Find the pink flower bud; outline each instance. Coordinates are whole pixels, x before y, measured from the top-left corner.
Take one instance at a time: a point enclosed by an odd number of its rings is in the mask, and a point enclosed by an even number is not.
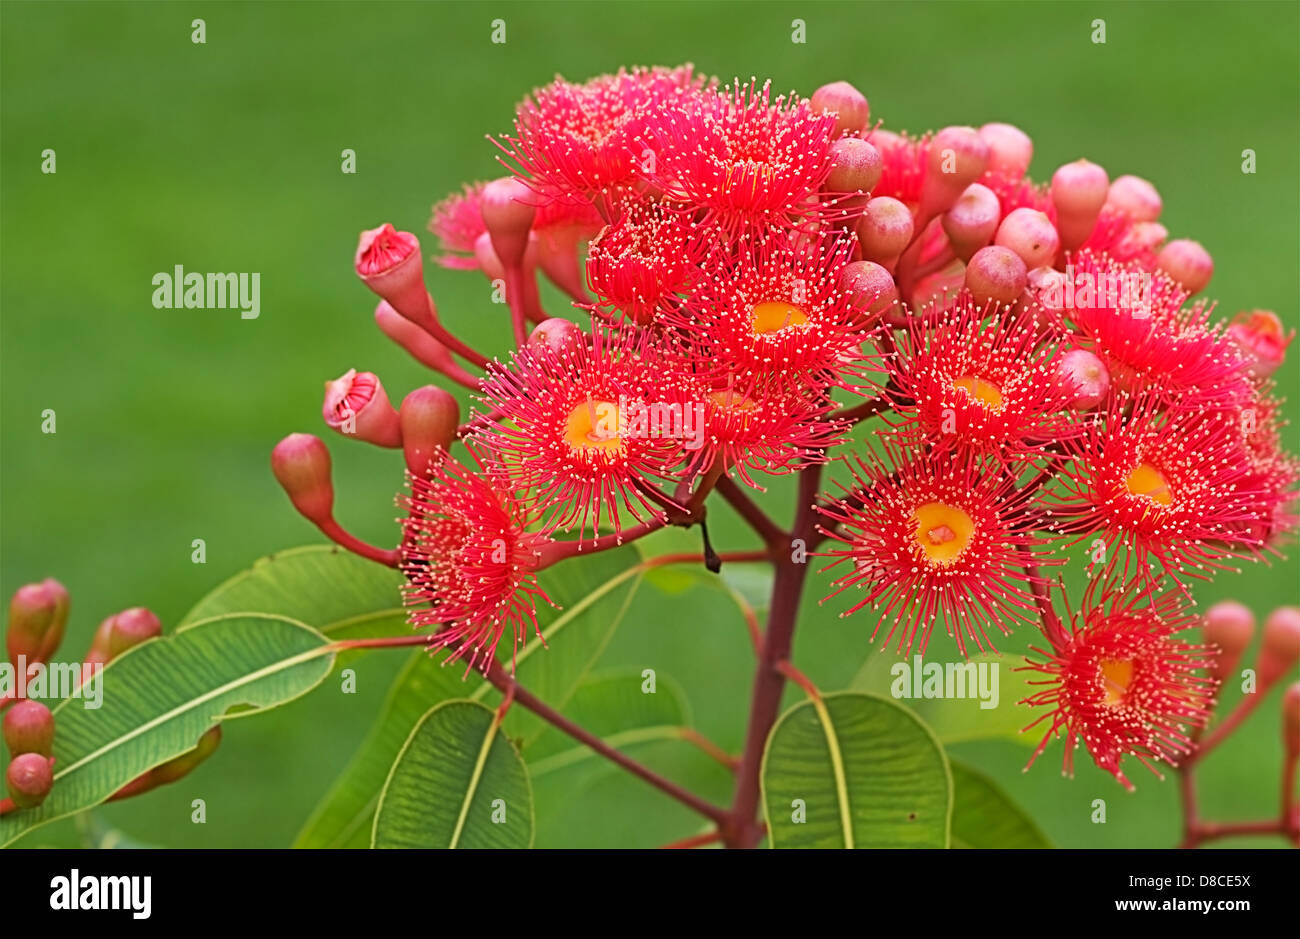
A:
[[[109,660],[146,641],[161,635],[163,627],[157,616],[145,607],[135,607],[125,610],[113,617],[108,637],[108,652]]]
[[[1084,243],[1092,232],[1108,194],[1109,180],[1104,168],[1083,159],[1057,168],[1052,179],[1050,193],[1057,215],[1056,225],[1063,249],[1072,250]]]
[[[879,183],[883,170],[883,160],[878,150],[867,141],[854,137],[846,137],[835,141],[831,146],[831,169],[823,188],[826,192],[839,193],[869,193]]]
[[[427,291],[424,284],[422,259],[418,239],[411,233],[398,231],[390,224],[386,223],[378,228],[361,232],[355,259],[355,269],[365,284],[402,315],[421,326],[428,324],[432,318]]]
[[[399,418],[377,376],[368,372],[359,373],[352,368],[337,380],[326,382],[322,411],[325,424],[338,432],[383,447],[401,447],[401,434]]]
[[[3,718],[3,736],[11,757],[27,753],[36,753],[47,757],[51,755],[55,729],[53,716],[47,706],[34,700],[21,700],[8,709]]]
[[[1268,378],[1283,364],[1286,350],[1295,335],[1295,331],[1285,334],[1280,319],[1271,311],[1255,310],[1241,313],[1234,317],[1227,333],[1247,359],[1249,373],[1256,378]]]
[[[37,753],[25,753],[14,758],[7,768],[6,775],[7,788],[11,799],[18,808],[30,808],[40,805],[51,791],[53,783],[52,759]]]
[[[988,171],[1002,175],[1010,179],[1019,179],[1024,176],[1032,159],[1033,145],[1029,136],[1013,125],[995,122],[986,124],[979,129],[979,133],[989,147]]]
[[[911,213],[905,204],[891,197],[877,197],[868,201],[856,229],[864,259],[876,262],[890,268],[911,241],[913,234],[913,221]]]
[[[1282,720],[1284,750],[1293,760],[1300,751],[1300,681],[1288,686],[1283,695],[1282,704],[1283,722]]]
[[[483,188],[481,199],[481,212],[496,255],[507,268],[521,266],[528,246],[528,236],[536,214],[536,195],[521,179],[511,176],[501,178],[488,183]]]
[[[116,616],[111,616],[101,621],[93,635],[90,647],[84,659],[85,664],[106,664],[109,660],[109,639]]]
[[[839,274],[839,288],[849,295],[852,304],[859,314],[862,325],[873,322],[898,304],[899,294],[893,278],[887,269],[872,261],[855,261],[842,267]]]
[[[1259,692],[1263,692],[1287,672],[1300,658],[1300,607],[1282,607],[1273,611],[1266,620],[1259,654],[1258,667]]]
[[[1255,617],[1251,610],[1242,604],[1232,601],[1223,601],[1212,606],[1207,610],[1202,631],[1207,642],[1218,647],[1219,655],[1214,658],[1210,670],[1213,677],[1221,682],[1234,672],[1253,636],[1255,627]]]
[[[1027,268],[1035,268],[1050,264],[1060,248],[1060,239],[1056,229],[1045,213],[1029,208],[1018,208],[1009,213],[1000,223],[993,243],[1014,250],[1025,263]]]
[[[1163,247],[1157,256],[1156,263],[1158,268],[1166,273],[1187,290],[1193,294],[1203,289],[1209,282],[1213,273],[1213,260],[1204,247],[1197,242],[1189,239],[1179,239],[1170,242]]]
[[[928,218],[949,208],[967,187],[983,174],[988,163],[990,151],[988,143],[973,128],[955,126],[942,129],[931,139],[928,150],[926,172],[921,191],[920,214],[922,218]]]
[[[297,432],[286,437],[272,450],[271,463],[274,475],[289,496],[296,509],[305,517],[319,525],[331,520],[334,494],[331,479],[331,462],[328,448],[317,436]]]
[[[972,257],[965,271],[965,285],[971,292],[976,302],[982,305],[990,303],[1009,304],[1017,300],[1027,286],[1027,267],[1019,255],[1007,248],[999,246],[989,246],[979,250]]]
[[[1162,210],[1162,200],[1154,186],[1146,180],[1133,175],[1122,175],[1110,184],[1106,204],[1127,216],[1135,222],[1152,222],[1159,218]]]
[[[17,665],[19,655],[25,656],[28,664],[44,662],[57,650],[66,629],[70,600],[67,590],[56,579],[48,578],[42,582],[25,585],[17,590],[11,599],[6,637],[7,651],[12,662]]]
[[[409,320],[397,313],[387,301],[381,301],[375,309],[375,320],[381,331],[418,361],[430,368],[443,373],[453,370],[461,371],[445,346]]]
[[[432,459],[440,460],[455,439],[460,419],[460,408],[455,398],[445,390],[429,385],[411,391],[402,402],[400,416],[404,456],[408,470],[415,476],[422,477],[428,470]]]
[[[200,738],[195,748],[153,769],[150,773],[150,787],[176,781],[187,775],[217,750],[222,738],[222,726],[218,724],[206,731]]]
[[[1077,410],[1084,411],[1094,408],[1107,398],[1110,387],[1110,375],[1104,363],[1092,352],[1082,349],[1073,349],[1061,356],[1057,364],[1057,378],[1062,387],[1071,397],[1071,406]]]
[[[1001,209],[997,196],[989,188],[974,182],[965,189],[957,200],[942,217],[941,224],[955,255],[964,261],[968,261],[974,252],[990,243],[998,229]]]
[[[838,137],[846,133],[856,134],[865,130],[869,121],[869,103],[865,96],[848,82],[838,81],[821,86],[811,95],[810,104],[814,113],[830,112],[836,115],[834,134]]]
[[[545,320],[536,326],[530,335],[528,345],[534,348],[548,348],[557,352],[571,347],[576,343],[586,342],[584,331],[576,324],[561,317],[553,317]]]

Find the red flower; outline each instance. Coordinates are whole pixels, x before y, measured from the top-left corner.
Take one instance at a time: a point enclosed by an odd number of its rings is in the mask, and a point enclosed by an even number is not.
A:
[[[467,658],[468,666],[488,670],[502,636],[510,633],[513,655],[530,631],[537,632],[536,609],[538,601],[550,602],[534,575],[546,537],[526,532],[534,512],[508,492],[495,488],[487,476],[472,472],[448,457],[425,479],[408,476],[412,494],[399,500],[411,513],[405,521],[401,565],[408,582],[405,589],[410,621],[415,628],[436,627],[433,646],[453,649],[450,660]]]
[[[1187,728],[1204,725],[1212,706],[1216,682],[1198,672],[1209,668],[1214,653],[1211,647],[1191,645],[1172,636],[1198,621],[1185,610],[1180,592],[1159,593],[1156,585],[1132,583],[1126,586],[1099,577],[1088,586],[1081,614],[1072,620],[1068,645],[1051,653],[1036,649],[1045,661],[1028,663],[1027,669],[1046,677],[1030,683],[1047,686],[1021,703],[1051,709],[1029,726],[1049,721],[1047,731],[1030,760],[1031,766],[1052,738],[1065,733],[1064,772],[1073,775],[1073,753],[1081,739],[1096,763],[1131,791],[1134,787],[1121,769],[1122,757],[1130,755],[1159,775],[1154,764],[1164,760],[1172,765],[1192,748]]]
[[[818,509],[833,525],[820,530],[845,545],[821,555],[837,559],[826,570],[846,562],[850,569],[836,580],[832,597],[854,586],[864,594],[843,616],[868,606],[879,615],[871,641],[888,622],[887,645],[897,632],[899,652],[925,651],[932,629],[939,617],[964,656],[970,639],[980,651],[993,647],[987,636],[990,628],[1009,634],[1008,622],[1029,622],[1036,607],[1028,587],[1043,580],[1025,573],[1025,565],[1048,563],[1040,555],[1041,540],[1029,532],[1023,516],[1030,494],[1016,490],[1015,480],[990,459],[943,449],[909,459],[887,444],[885,449],[896,469],[877,459],[851,468],[853,487],[842,486],[846,496]]]
[[[482,215],[481,206],[482,193],[485,183],[477,182],[464,185],[462,192],[453,194],[434,205],[428,228],[439,240],[446,253],[436,260],[445,267],[455,269],[474,269],[479,265],[474,255],[476,241],[487,231]]]
[[[677,294],[689,288],[704,246],[699,232],[681,213],[661,204],[638,200],[629,200],[623,203],[619,217],[599,232],[589,245],[586,267],[589,287],[599,297],[595,308],[607,315],[615,311],[641,325],[649,325],[663,311],[672,309],[680,302]]]

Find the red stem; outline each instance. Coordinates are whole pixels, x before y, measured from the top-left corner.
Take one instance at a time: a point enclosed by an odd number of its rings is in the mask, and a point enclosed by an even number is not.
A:
[[[360,540],[343,529],[332,517],[318,524],[319,530],[342,547],[358,555],[396,569],[400,564],[401,552],[397,549],[382,549]]]

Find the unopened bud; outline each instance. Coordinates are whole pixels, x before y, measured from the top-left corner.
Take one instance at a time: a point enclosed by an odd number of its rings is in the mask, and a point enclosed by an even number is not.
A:
[[[973,255],[965,270],[965,283],[977,303],[984,305],[990,303],[1009,304],[1019,299],[1027,284],[1027,267],[1019,255],[1007,248],[995,245],[982,248]]]
[[[913,238],[913,221],[912,214],[904,203],[891,197],[877,197],[868,201],[856,228],[863,258],[891,268]]]
[[[1239,348],[1247,360],[1247,370],[1254,378],[1268,378],[1283,364],[1286,350],[1295,335],[1294,331],[1284,334],[1282,323],[1275,313],[1263,309],[1239,313],[1228,328],[1228,335]]]
[[[821,86],[811,95],[810,104],[814,113],[830,112],[836,115],[834,134],[838,137],[846,133],[856,134],[865,130],[869,121],[869,103],[865,96],[852,85],[842,80]]]
[[[15,805],[20,808],[30,808],[40,805],[48,795],[53,785],[52,759],[37,753],[25,753],[13,759],[6,770],[6,783],[9,794]]]
[[[1223,601],[1213,605],[1207,610],[1202,631],[1206,641],[1218,647],[1219,655],[1214,658],[1210,670],[1213,677],[1221,683],[1234,672],[1253,636],[1255,627],[1255,617],[1251,610],[1242,604],[1234,601]]]
[[[1102,167],[1083,159],[1060,166],[1052,177],[1050,192],[1057,216],[1056,224],[1062,247],[1071,251],[1084,243],[1092,232],[1108,194],[1109,178]]]
[[[528,346],[535,349],[548,349],[557,353],[573,349],[586,341],[585,333],[577,324],[561,317],[552,317],[543,321],[535,327],[529,337]]]
[[[1109,187],[1106,204],[1127,216],[1135,222],[1152,222],[1158,219],[1162,210],[1162,201],[1157,190],[1149,181],[1133,175],[1123,175],[1114,180]]]
[[[3,720],[3,736],[11,757],[27,753],[36,753],[47,757],[51,756],[55,729],[54,719],[48,707],[37,701],[26,699],[17,702],[5,712]]]
[[[894,279],[885,267],[870,261],[857,261],[844,265],[839,274],[839,286],[848,295],[853,306],[859,313],[860,321],[863,325],[873,322],[892,308],[898,303],[899,295]]]
[[[66,629],[70,600],[67,590],[56,579],[48,578],[43,581],[19,587],[11,599],[6,637],[7,652],[16,667],[19,655],[24,656],[29,664],[44,662],[58,649]]]
[[[373,373],[350,370],[337,379],[326,383],[322,411],[325,424],[338,432],[383,447],[401,447],[401,431],[397,412],[392,406],[379,378]]]
[[[1266,620],[1259,654],[1258,669],[1259,688],[1261,692],[1272,685],[1300,659],[1300,607],[1283,607],[1273,611]]]
[[[108,652],[110,660],[120,655],[124,652],[150,639],[160,636],[162,632],[162,626],[157,616],[145,607],[134,607],[120,612],[113,618],[108,637]]]
[[[958,199],[963,191],[983,174],[989,159],[990,147],[977,131],[969,127],[954,126],[945,128],[937,133],[929,143],[926,172],[921,191],[920,216],[927,219],[938,213],[945,211]]]
[[[460,408],[455,398],[446,390],[430,385],[411,391],[402,402],[400,416],[404,456],[408,470],[416,477],[421,477],[428,471],[431,459],[439,458],[447,451],[456,435],[460,417]]]
[[[308,434],[296,433],[286,437],[272,450],[271,463],[274,475],[289,496],[296,509],[304,516],[319,525],[331,519],[334,496],[331,479],[331,462],[328,449],[318,437]]]
[[[953,253],[963,261],[968,261],[974,252],[990,243],[998,229],[1001,209],[997,196],[988,188],[978,183],[973,183],[965,189],[957,200],[942,217],[941,224],[948,237]]]
[[[1091,352],[1083,349],[1073,349],[1061,356],[1057,366],[1058,379],[1064,390],[1071,398],[1071,406],[1077,410],[1084,411],[1093,409],[1107,398],[1110,386],[1109,372],[1101,359]]]
[[[495,254],[507,268],[521,266],[528,246],[528,236],[536,214],[536,195],[521,179],[511,176],[501,178],[488,183],[483,188],[481,199],[481,211]]]
[[[176,781],[188,774],[215,752],[222,738],[222,726],[218,724],[207,731],[202,735],[194,749],[154,768],[151,773],[153,785],[159,785]]]
[[[883,160],[878,150],[867,141],[854,137],[846,137],[835,141],[831,146],[831,169],[823,188],[826,192],[839,193],[869,193],[879,183],[883,170]]]
[[[988,171],[1015,180],[1024,176],[1032,159],[1033,147],[1031,138],[1014,125],[994,122],[983,125],[978,131],[989,147]]]
[[[1029,208],[1018,208],[1009,213],[1000,223],[994,240],[995,244],[1008,248],[1021,257],[1027,268],[1036,268],[1050,264],[1060,248],[1060,239],[1056,229],[1045,213]]]
[[[1166,273],[1190,293],[1196,293],[1203,289],[1210,281],[1213,273],[1213,261],[1207,250],[1197,242],[1189,239],[1179,239],[1170,242],[1163,247],[1157,256],[1156,263],[1158,268]]]

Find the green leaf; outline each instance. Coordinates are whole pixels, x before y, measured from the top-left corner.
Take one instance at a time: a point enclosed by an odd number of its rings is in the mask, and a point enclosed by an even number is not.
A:
[[[794,706],[779,719],[768,739],[761,772],[763,802],[771,845],[780,848],[889,848],[912,847],[940,848],[948,846],[952,788],[946,757],[931,731],[911,713],[887,698],[845,691]]]
[[[592,555],[544,572],[540,579],[550,598],[563,609],[538,608],[538,623],[548,647],[534,636],[518,653],[517,676],[522,684],[551,706],[562,709],[584,676],[602,653],[633,596],[642,571],[634,552],[626,549]],[[496,700],[500,695],[475,672],[463,683],[464,667],[453,664],[445,668],[418,652],[394,683],[372,731],[295,839],[295,847],[363,847],[368,844],[378,794],[397,754],[415,721],[435,702],[453,697]],[[504,726],[508,734],[526,748],[547,726],[519,707],[511,708]]]
[[[86,708],[82,697],[67,698],[53,711],[58,729],[54,742],[55,784],[49,798],[37,808],[15,812],[0,818],[0,845],[7,844],[28,830],[100,803],[137,776],[193,748],[200,736],[218,721],[240,717],[286,703],[314,688],[331,670],[333,655],[324,636],[309,627],[284,617],[238,613],[192,624],[187,628],[129,649],[102,670],[102,707]],[[227,710],[247,708],[227,718]]]
[[[1014,848],[1037,849],[1054,847],[1035,822],[988,777],[957,761],[950,764],[953,779],[954,799],[952,826],[952,847],[957,848]]]
[[[420,719],[400,752],[380,796],[373,831],[373,846],[387,848],[522,848],[531,846],[533,834],[532,794],[525,764],[498,724],[492,709],[468,700],[452,700],[437,704]]]
[[[289,549],[255,561],[251,568],[232,577],[198,602],[182,620],[182,628],[191,623],[229,613],[250,612],[278,614],[312,626],[333,639],[356,638],[396,635],[409,631],[401,595],[402,573],[330,545],[314,545]],[[339,658],[360,656],[364,650],[354,650]]]
[[[1027,663],[1022,655],[982,653],[964,661],[944,662],[932,657],[926,660],[916,656],[906,659],[884,652],[872,652],[850,683],[850,690],[869,692],[894,699],[916,713],[945,745],[981,739],[1009,739],[1026,744],[1034,742],[1020,731],[1032,720],[1017,703],[1035,691],[1029,683],[1033,673],[1018,671]],[[927,667],[933,677],[942,673],[944,697],[922,697],[934,689],[926,683]],[[981,668],[985,677],[982,698],[979,680],[968,680],[980,674]],[[952,676],[950,693],[948,678],[950,672]]]

